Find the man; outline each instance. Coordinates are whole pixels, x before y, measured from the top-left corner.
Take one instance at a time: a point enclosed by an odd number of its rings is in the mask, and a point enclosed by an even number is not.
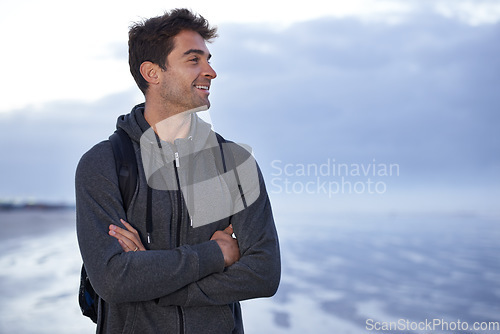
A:
[[[99,304],[97,333],[244,333],[239,301],[252,298],[271,296],[276,292],[280,278],[280,259],[277,235],[268,198],[260,171],[247,150],[234,144],[224,148],[209,125],[197,116],[196,111],[207,109],[211,105],[208,98],[212,81],[217,77],[209,62],[211,56],[205,42],[216,37],[216,29],[210,27],[205,19],[185,9],[176,9],[162,16],[149,19],[133,26],[129,33],[129,62],[132,75],[145,96],[145,103],[134,107],[130,113],[118,119],[117,128],[123,129],[132,139],[138,163],[138,179],[133,199],[126,212],[119,187],[112,147],[109,141],[98,143],[81,158],[76,174],[77,232],[82,257],[92,285],[102,299]],[[149,205],[151,209],[150,217],[152,230],[145,225]],[[235,167],[231,169],[227,161],[234,160]],[[221,172],[220,159],[227,168]]]

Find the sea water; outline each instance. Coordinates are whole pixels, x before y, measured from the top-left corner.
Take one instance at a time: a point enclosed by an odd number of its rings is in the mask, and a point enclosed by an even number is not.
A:
[[[289,211],[282,205],[274,213],[280,239],[282,262],[282,281],[275,297],[242,302],[246,334],[274,333],[300,334],[336,333],[500,333],[499,329],[490,326],[490,330],[473,330],[473,324],[493,324],[500,322],[500,227],[499,220],[469,215],[437,215],[335,214],[318,211],[312,213]],[[87,318],[82,316],[78,306],[78,291],[81,260],[76,239],[74,210],[44,211],[20,211],[0,212],[0,333],[93,333],[96,326]],[[456,327],[468,325],[467,332]]]

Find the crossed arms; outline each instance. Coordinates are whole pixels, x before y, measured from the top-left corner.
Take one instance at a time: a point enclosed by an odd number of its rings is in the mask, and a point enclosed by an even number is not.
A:
[[[127,229],[124,229],[112,224],[109,227],[109,234],[117,239],[120,245],[125,252],[136,251],[147,251],[140,240],[139,233],[131,225],[122,219],[120,220]],[[233,232],[232,225],[229,225],[224,231],[216,231],[212,236],[210,240],[215,240],[219,246],[223,254],[225,267],[228,267],[240,259],[240,252],[236,238],[232,238]]]
[[[182,246],[167,250],[145,250],[136,231],[126,222],[119,228],[120,217],[125,217],[113,160],[104,157],[112,156],[111,147],[102,144],[83,157],[77,170],[76,181],[77,209],[77,229],[81,252],[88,273],[96,292],[109,302],[116,303],[146,301],[159,299],[159,305],[198,306],[221,305],[252,298],[271,296],[276,292],[280,278],[280,264],[279,247],[270,206],[261,175],[258,184],[261,190],[258,200],[246,209],[234,215],[232,227],[238,239],[232,239],[232,229],[217,231],[210,237],[198,244]]]

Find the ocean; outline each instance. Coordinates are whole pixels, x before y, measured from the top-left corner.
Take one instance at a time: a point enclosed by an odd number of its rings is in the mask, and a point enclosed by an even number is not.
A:
[[[246,334],[276,333],[296,334],[421,333],[500,333],[500,222],[496,219],[467,215],[336,214],[319,211],[313,213],[288,210],[284,204],[275,208],[275,218],[280,238],[282,257],[282,281],[275,297],[242,302]],[[62,333],[95,333],[94,323],[82,316],[78,306],[78,291],[81,260],[76,239],[74,210],[13,210],[0,213],[0,333]]]

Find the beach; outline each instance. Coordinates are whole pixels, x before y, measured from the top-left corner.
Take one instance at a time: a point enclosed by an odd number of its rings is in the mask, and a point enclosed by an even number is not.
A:
[[[495,327],[488,330],[473,330],[475,324],[500,322],[500,241],[500,224],[494,219],[463,215],[334,215],[319,211],[315,214],[290,212],[280,205],[275,212],[282,253],[282,281],[275,297],[242,302],[246,333],[315,333],[355,334],[372,332],[407,333],[429,333],[429,323],[434,323],[431,333],[458,333],[451,326],[468,326],[467,333],[500,333]],[[81,261],[76,238],[74,210],[20,210],[0,213],[0,224],[2,231],[0,238],[0,333],[93,333],[96,327],[89,319],[81,315],[78,304],[78,292]],[[390,325],[401,326],[395,330],[381,331]]]

